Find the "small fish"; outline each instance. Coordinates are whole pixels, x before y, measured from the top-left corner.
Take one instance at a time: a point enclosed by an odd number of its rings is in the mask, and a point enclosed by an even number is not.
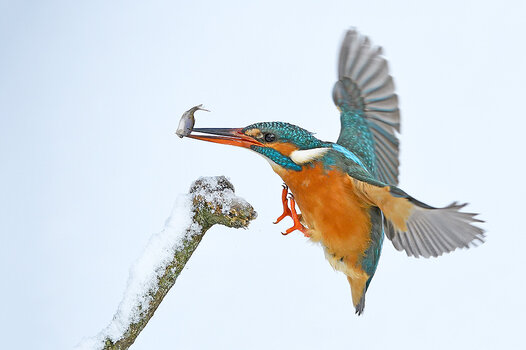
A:
[[[210,112],[209,110],[202,108],[202,104],[195,106],[183,113],[181,118],[179,124],[176,134],[181,138],[190,135],[193,129],[195,122],[194,113],[199,110]]]

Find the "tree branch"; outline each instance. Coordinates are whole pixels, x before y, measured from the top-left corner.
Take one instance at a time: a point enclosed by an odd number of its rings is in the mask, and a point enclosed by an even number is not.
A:
[[[101,349],[128,349],[151,318],[165,296],[171,288],[187,262],[201,241],[206,231],[214,225],[219,224],[235,228],[246,228],[251,220],[255,219],[257,214],[251,205],[242,198],[235,196],[233,185],[223,176],[197,179],[192,185],[189,194],[184,196],[180,202],[186,202],[186,209],[190,211],[185,213],[185,206],[176,205],[162,232],[152,237],[147,248],[130,272],[130,277],[127,290],[117,312],[109,326],[95,337],[87,340],[80,344],[79,348]],[[145,271],[146,277],[141,276],[141,268],[143,271],[146,264],[151,271]],[[152,256],[161,261],[152,265],[151,260]],[[181,224],[184,218],[183,213],[192,218]],[[167,251],[168,255],[163,258],[162,253]]]

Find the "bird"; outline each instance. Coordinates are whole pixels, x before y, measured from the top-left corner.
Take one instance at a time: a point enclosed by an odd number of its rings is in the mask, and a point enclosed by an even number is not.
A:
[[[336,142],[323,141],[301,127],[280,121],[254,123],[243,128],[195,128],[187,137],[198,140],[246,148],[264,157],[284,182],[281,197],[283,212],[275,223],[287,217],[292,217],[293,226],[285,231],[285,235],[298,230],[312,241],[321,243],[326,258],[332,267],[346,276],[350,286],[352,303],[356,314],[361,315],[364,310],[366,294],[377,268],[385,236],[389,239],[397,250],[406,252],[408,256],[428,258],[451,252],[459,248],[469,248],[484,243],[485,231],[477,225],[482,222],[476,214],[462,211],[466,204],[453,203],[445,207],[437,208],[421,202],[398,187],[400,112],[394,83],[381,47],[373,45],[368,37],[351,28],[346,32],[341,46],[337,71],[339,75],[332,92],[333,100],[340,114],[341,130]]]

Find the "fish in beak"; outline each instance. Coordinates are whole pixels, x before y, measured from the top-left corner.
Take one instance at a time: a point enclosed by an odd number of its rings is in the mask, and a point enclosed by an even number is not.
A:
[[[189,135],[192,131],[195,124],[195,120],[194,113],[199,110],[204,111],[210,112],[209,110],[202,108],[202,104],[195,106],[188,110],[182,115],[176,134],[181,138]]]

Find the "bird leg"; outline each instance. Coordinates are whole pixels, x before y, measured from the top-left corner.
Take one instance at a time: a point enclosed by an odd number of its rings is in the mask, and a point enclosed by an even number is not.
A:
[[[283,184],[282,196],[283,212],[276,220],[274,223],[275,224],[279,223],[281,220],[288,216],[292,217],[292,215],[291,211],[288,206],[287,198],[288,190],[288,186],[285,184]]]
[[[283,235],[287,235],[292,232],[296,230],[297,230],[301,231],[304,235],[306,237],[310,237],[310,235],[307,228],[301,224],[299,216],[296,210],[296,207],[294,197],[291,192],[290,196],[290,200],[291,216],[294,222],[294,224],[291,228],[287,229]]]

